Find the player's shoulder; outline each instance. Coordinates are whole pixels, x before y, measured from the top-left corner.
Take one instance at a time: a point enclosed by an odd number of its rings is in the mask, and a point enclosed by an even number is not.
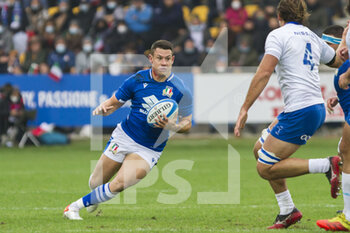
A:
[[[171,82],[175,87],[181,91],[183,90],[187,90],[188,88],[185,84],[183,80],[176,75],[175,74],[171,74],[173,75],[169,78],[168,82]]]
[[[146,70],[141,70],[131,75],[127,80],[129,82],[136,82],[136,83],[140,82],[144,82],[148,80],[149,80],[149,74],[150,70],[148,69]]]

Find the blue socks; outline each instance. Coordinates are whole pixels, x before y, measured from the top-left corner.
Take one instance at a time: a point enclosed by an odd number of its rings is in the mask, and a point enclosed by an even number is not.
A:
[[[117,195],[117,193],[112,193],[109,188],[109,184],[111,183],[107,183],[99,186],[90,193],[83,197],[82,198],[82,202],[84,206],[84,207],[88,207],[88,206],[100,203],[105,202],[111,199]]]

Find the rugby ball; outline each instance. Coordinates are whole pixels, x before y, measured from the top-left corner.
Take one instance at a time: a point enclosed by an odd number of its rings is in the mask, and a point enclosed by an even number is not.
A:
[[[152,106],[147,115],[147,122],[150,126],[154,127],[154,123],[155,125],[157,118],[158,120],[158,116],[163,117],[163,115],[164,113],[169,120],[170,120],[174,118],[177,114],[178,110],[178,105],[175,100],[169,99],[163,99]]]

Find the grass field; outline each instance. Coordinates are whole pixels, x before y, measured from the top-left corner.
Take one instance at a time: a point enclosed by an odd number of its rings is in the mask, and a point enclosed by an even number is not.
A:
[[[159,172],[167,164],[174,160],[193,160],[194,164],[191,170],[180,170],[175,173],[187,180],[192,186],[191,196],[184,202],[174,205],[157,203],[157,198],[160,193],[176,194],[177,190],[172,186],[168,184],[160,177],[156,183],[150,187],[137,189],[137,204],[105,204],[100,207],[102,211],[97,215],[89,214],[84,210],[80,212],[85,221],[68,221],[61,216],[66,205],[89,192],[88,181],[90,170],[90,161],[99,158],[99,152],[90,152],[89,147],[89,141],[79,141],[65,147],[48,147],[17,149],[0,148],[0,232],[13,232],[17,233],[32,232],[271,232],[264,229],[271,224],[279,210],[274,196],[267,183],[259,177],[255,169],[255,161],[251,152],[254,139],[230,139],[229,141],[217,139],[208,140],[190,139],[177,139],[169,142],[158,165]],[[296,205],[304,214],[302,221],[286,230],[282,230],[277,232],[324,232],[316,227],[315,220],[322,218],[326,218],[334,216],[337,210],[342,209],[342,196],[335,200],[330,197],[329,186],[327,181],[323,175],[306,175],[306,176],[290,179],[288,184]],[[228,144],[232,145],[240,154],[241,197],[239,205],[197,205],[197,192],[227,192],[227,156]],[[313,138],[308,145],[301,148],[295,156],[308,158],[317,157],[323,157],[336,153],[338,139],[329,139]],[[123,195],[120,202],[123,203]]]

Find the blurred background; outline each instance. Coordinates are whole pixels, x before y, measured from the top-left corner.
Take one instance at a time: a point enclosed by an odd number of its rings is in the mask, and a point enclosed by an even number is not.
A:
[[[105,118],[102,123],[92,123],[90,119],[91,110],[111,95],[130,74],[145,67],[133,54],[143,54],[155,40],[164,39],[171,41],[175,47],[175,70],[179,76],[192,91],[194,99],[194,128],[191,134],[202,135],[219,132],[223,135],[231,133],[233,125],[251,79],[264,53],[265,40],[268,34],[279,26],[276,14],[277,0],[87,0],[2,0],[0,4],[0,123],[1,145],[12,147],[18,145],[23,146],[28,142],[36,144],[35,140],[46,141],[41,138],[45,133],[50,132],[56,143],[68,143],[69,139],[91,136],[91,127],[103,127],[106,133],[111,131],[115,125],[127,115],[129,109],[128,104],[112,116]],[[282,98],[275,76],[250,112],[250,120],[245,135],[257,134],[283,110]],[[307,26],[320,36],[326,27],[333,24],[345,26],[347,18],[344,12],[346,0],[306,0],[311,15]],[[344,117],[339,107],[334,114],[327,117],[327,123],[319,132],[323,135],[339,135]],[[321,80],[322,90],[325,98],[334,96],[333,79],[334,70],[321,67]],[[220,51],[214,46],[222,29],[226,29],[224,51]]]

